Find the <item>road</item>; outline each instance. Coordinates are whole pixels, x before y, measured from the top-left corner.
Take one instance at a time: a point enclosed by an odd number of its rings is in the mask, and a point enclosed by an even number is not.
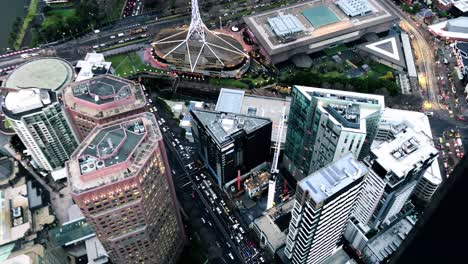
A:
[[[190,223],[196,225],[201,223],[201,228],[196,230],[202,236],[215,237],[215,239],[204,240],[207,248],[217,248],[215,255],[219,256],[215,259],[220,263],[262,263],[263,257],[263,253],[261,249],[257,248],[249,237],[247,226],[242,224],[237,215],[234,214],[233,207],[224,196],[224,194],[212,179],[207,169],[202,166],[195,158],[195,147],[184,139],[179,137],[177,132],[181,129],[175,121],[166,113],[160,110],[161,107],[155,104],[156,106],[151,105],[149,110],[154,112],[163,135],[167,151],[172,160],[176,162],[173,166],[178,172],[173,169],[176,174],[174,181],[179,192],[178,195],[185,212],[188,216],[196,216],[190,218]],[[154,99],[148,94],[148,99]],[[207,228],[209,232],[206,234]]]
[[[400,25],[402,29],[409,33],[412,38],[413,48],[416,56],[416,60],[419,70],[418,78],[421,86],[424,90],[428,101],[432,102],[432,108],[437,109],[441,108],[437,98],[438,91],[433,49],[424,36],[424,34],[418,26],[409,15],[405,13],[392,1],[380,1],[395,13],[400,19]]]

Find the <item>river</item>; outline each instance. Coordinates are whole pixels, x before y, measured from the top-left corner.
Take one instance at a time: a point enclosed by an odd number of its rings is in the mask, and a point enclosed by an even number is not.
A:
[[[8,40],[11,28],[13,23],[17,17],[24,17],[27,11],[24,7],[28,5],[29,0],[0,0],[0,53],[3,53],[8,46]]]

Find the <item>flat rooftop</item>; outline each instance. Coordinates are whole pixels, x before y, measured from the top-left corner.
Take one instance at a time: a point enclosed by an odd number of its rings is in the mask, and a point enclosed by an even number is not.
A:
[[[404,110],[397,109],[385,108],[379,126],[394,126],[403,125],[412,128],[415,132],[421,131],[425,134],[430,138],[433,138],[430,124],[429,119],[424,113],[420,112]],[[436,161],[434,161],[431,166],[426,172],[423,177],[434,183],[440,183],[442,180],[439,163]],[[380,142],[376,142],[373,144],[380,144]],[[431,141],[432,147],[435,144]]]
[[[308,45],[335,37],[344,36],[349,33],[355,32],[369,27],[395,20],[396,16],[386,9],[376,0],[369,0],[365,2],[371,11],[361,16],[349,17],[339,6],[335,5],[334,1],[327,1],[313,0],[290,5],[250,16],[245,17],[244,20],[255,35],[270,55],[287,51],[300,45]],[[290,41],[284,41],[275,34],[268,22],[269,19],[280,16],[281,15],[290,15],[296,18],[300,23],[304,29],[302,33],[296,34],[295,38]]]
[[[368,171],[367,167],[356,159],[350,152],[339,159],[325,167],[317,171],[298,182],[298,185],[302,190],[307,191],[316,204],[322,203],[329,197],[345,188],[356,180],[357,180],[364,176]]]
[[[3,111],[7,117],[16,120],[20,120],[22,117],[42,111],[42,109],[49,106],[57,101],[56,93],[49,90],[33,88],[34,89],[23,89],[17,92],[10,92],[6,95],[5,99],[5,103],[3,107]]]
[[[95,128],[85,140],[80,145],[75,151],[67,165],[71,187],[73,192],[78,193],[132,176],[139,171],[154,149],[158,146],[161,135],[153,114],[147,113],[143,113],[138,115],[115,121]]]
[[[244,91],[231,89],[222,88],[216,106],[216,111],[230,112],[232,113],[245,115],[255,117],[269,118],[273,122],[271,141],[276,142],[280,124],[283,106],[285,108],[285,113],[286,119],[289,113],[291,98],[280,98],[260,96],[244,94]],[[283,136],[281,142],[284,143],[286,139],[287,123],[286,121],[283,127]]]
[[[74,69],[70,63],[60,58],[39,58],[27,62],[21,65],[11,72],[3,83],[3,87],[14,88],[38,88],[47,89],[55,91],[59,90],[72,81],[75,75]]]
[[[384,96],[344,91],[311,87],[301,86],[293,86],[296,88],[309,100],[315,98],[328,104],[337,105],[359,105],[359,111],[361,119],[366,117],[378,111],[383,110],[385,105],[384,100]]]
[[[433,155],[437,155],[438,151],[433,146],[432,139],[422,132],[417,132],[410,128],[406,128],[396,135],[394,140],[383,142],[375,147],[371,148],[371,152],[377,157],[376,163],[377,162],[388,171],[393,171],[399,178],[406,176],[409,171],[415,167],[412,166],[422,159],[426,159]]]
[[[463,40],[468,41],[468,17],[461,16],[457,18],[451,19],[434,24],[428,26],[429,31],[443,38],[455,40]]]
[[[206,111],[202,110],[192,110],[191,112],[205,127],[217,144],[222,145],[226,144],[232,141],[231,136],[242,131],[248,134],[272,122],[266,118],[255,117],[244,115],[230,113]]]
[[[64,88],[63,95],[64,106],[76,112],[89,116],[97,118],[103,118],[136,109],[145,107],[146,101],[141,85],[123,78],[110,75],[102,75],[81,81],[73,83]]]
[[[293,208],[295,199],[290,199],[284,203],[273,208],[265,215],[258,218],[253,221],[261,231],[267,237],[267,241],[271,244],[274,249],[277,249],[286,243],[287,229],[285,229],[281,226],[278,225],[278,221],[285,216],[289,216],[289,221],[291,216],[290,212]]]
[[[384,260],[388,256],[397,250],[413,227],[414,224],[406,218],[403,218],[385,231],[376,235],[376,236],[369,241],[367,246],[369,250],[373,252],[375,256],[377,256],[380,261]]]

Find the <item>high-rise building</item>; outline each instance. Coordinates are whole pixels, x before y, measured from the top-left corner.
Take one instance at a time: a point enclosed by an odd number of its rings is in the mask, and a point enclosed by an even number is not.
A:
[[[432,145],[432,139],[421,131],[417,132],[410,128],[406,128],[397,134],[393,140],[383,142],[376,146],[373,146],[369,157],[365,159],[365,163],[376,173],[371,173],[366,177],[364,190],[354,214],[357,219],[363,224],[368,225],[373,229],[381,225],[390,223],[395,215],[399,213],[409,198],[416,186],[419,180],[437,157],[438,151]]]
[[[412,111],[386,108],[382,117],[381,122],[378,127],[378,131],[373,144],[377,145],[384,141],[392,140],[401,131],[409,127],[410,128],[417,132],[421,131],[422,132],[432,139],[432,133],[428,117],[424,113]],[[419,203],[427,203],[431,200],[433,195],[442,182],[442,178],[440,170],[439,164],[437,161],[432,163],[431,167],[427,169],[423,176],[419,181],[413,193],[413,197],[416,198]]]
[[[31,155],[34,163],[44,170],[51,171],[63,167],[65,163],[77,146],[77,141],[73,132],[67,122],[57,98],[56,93],[49,90],[35,88],[11,91],[7,94],[3,108],[3,112],[13,128],[27,149],[29,155]]]
[[[327,165],[347,153],[352,153],[357,157],[363,158],[367,155],[371,144],[375,136],[382,112],[384,108],[384,97],[382,96],[334,90],[300,86],[293,86],[292,97],[285,147],[284,165],[295,179],[300,180],[311,173]]]
[[[363,164],[355,159],[351,153],[346,154],[346,155],[298,182],[295,197],[295,203],[289,228],[285,251],[285,255],[295,264],[309,264],[320,263],[333,254],[354,208],[363,184],[363,178],[368,172],[367,167]]]
[[[119,77],[108,75],[100,75],[96,77],[73,83],[65,87],[63,91],[63,101],[65,110],[80,140],[83,140],[91,131],[96,126],[129,116],[144,112],[146,105],[146,100],[141,85],[134,82]]]
[[[73,154],[67,165],[72,196],[88,222],[92,226],[111,259],[113,263],[175,263],[184,243],[184,232],[163,140],[154,116],[148,112],[105,124],[97,127],[85,139]]]
[[[236,178],[238,169],[242,173],[249,171],[264,162],[268,160],[271,143],[272,122],[270,119],[237,114],[197,110],[191,111],[192,119],[192,131],[194,140],[198,146],[199,154],[207,167],[215,176],[220,186]]]

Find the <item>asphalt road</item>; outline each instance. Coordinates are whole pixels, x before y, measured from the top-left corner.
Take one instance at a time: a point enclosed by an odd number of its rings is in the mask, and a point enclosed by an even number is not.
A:
[[[163,134],[166,147],[171,158],[177,164],[173,164],[175,174],[174,179],[177,189],[179,189],[179,199],[186,215],[190,218],[191,225],[195,225],[196,234],[206,243],[205,247],[217,263],[261,263],[260,256],[263,260],[263,254],[248,237],[248,230],[247,226],[243,225],[233,210],[228,201],[212,179],[207,169],[202,166],[196,159],[196,155],[194,146],[178,136],[181,129],[169,115],[161,110],[157,110],[155,113],[158,123]]]

